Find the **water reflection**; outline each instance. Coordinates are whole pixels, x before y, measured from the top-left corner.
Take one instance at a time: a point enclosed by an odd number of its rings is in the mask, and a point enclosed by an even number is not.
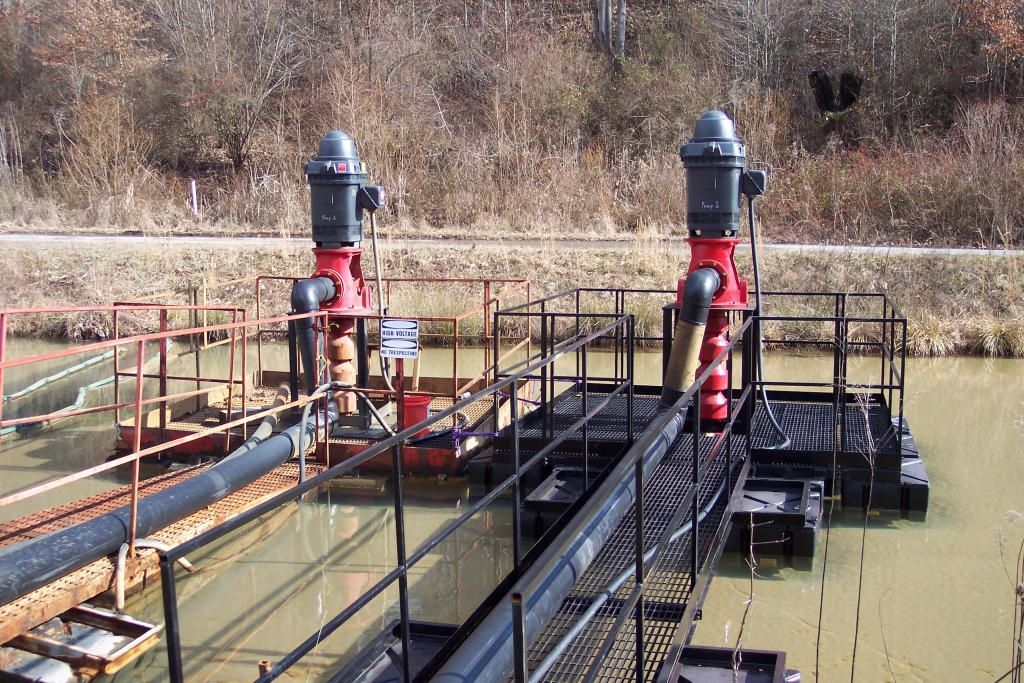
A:
[[[1010,576],[1024,532],[1024,524],[1007,522],[1007,511],[1021,510],[1024,497],[1023,441],[1014,421],[1024,410],[1024,363],[1014,360],[967,358],[907,359],[907,416],[933,484],[926,522],[873,518],[867,533],[856,672],[856,681],[913,681],[993,680],[1010,668],[1014,593],[1000,557],[1000,534],[1006,536]],[[755,597],[743,637],[744,647],[786,651],[788,665],[803,670],[805,680],[814,680],[818,611],[822,596],[823,538],[812,571],[760,567],[754,586]],[[862,535],[862,519],[834,515],[824,590],[820,661],[820,681],[849,681]],[[750,589],[749,573],[733,570],[714,579],[694,643],[733,646]],[[768,376],[816,370],[800,358],[771,356],[767,360]],[[857,361],[865,376],[874,376],[861,359]]]
[[[178,586],[186,676],[192,681],[247,681],[255,678],[260,659],[276,661],[357,599],[396,567],[395,526],[392,493],[389,485],[373,495],[325,491],[316,501],[293,505],[193,559],[200,570],[194,575],[181,575]],[[409,574],[411,619],[460,624],[511,568],[510,513],[500,501],[473,519],[416,565]],[[326,679],[399,615],[397,584],[350,619],[291,672],[312,680]],[[429,479],[415,479],[404,485],[408,493],[404,510],[409,552],[455,517],[469,500],[465,482],[453,484]],[[143,668],[138,669],[132,677],[142,681],[166,680],[165,655],[162,650]],[[128,607],[133,613],[161,619],[160,599],[151,595]]]

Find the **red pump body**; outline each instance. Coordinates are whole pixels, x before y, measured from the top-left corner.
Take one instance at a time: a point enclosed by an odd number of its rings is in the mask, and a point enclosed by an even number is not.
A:
[[[699,353],[700,365],[697,372],[699,378],[728,344],[729,321],[726,311],[746,308],[748,304],[748,282],[740,279],[734,261],[734,249],[742,241],[737,238],[703,238],[691,237],[686,239],[691,249],[691,260],[687,273],[703,268],[712,268],[719,273],[721,284],[713,297],[703,340]],[[730,379],[724,361],[712,373],[701,388],[701,420],[724,421],[728,419],[729,409],[727,394]],[[681,305],[684,280],[679,280],[677,287],[677,304]]]
[[[323,302],[320,309],[334,313],[346,313],[352,316],[372,314],[372,291],[364,280],[361,268],[361,256],[364,250],[355,247],[333,249],[313,249],[316,260],[316,270],[311,277],[328,277],[334,282],[337,294],[333,299]]]
[[[335,297],[321,304],[320,309],[328,312],[327,354],[330,362],[329,369],[331,380],[355,385],[357,380],[356,347],[353,337],[356,317],[375,314],[372,308],[372,290],[364,280],[361,268],[362,248],[348,247],[335,249],[313,249],[317,267],[312,277],[328,277],[334,282],[336,293]],[[357,410],[357,395],[351,392],[336,392],[335,396],[340,414],[348,416]]]

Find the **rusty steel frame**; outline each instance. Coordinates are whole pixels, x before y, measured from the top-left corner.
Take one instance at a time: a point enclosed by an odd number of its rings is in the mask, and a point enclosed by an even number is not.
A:
[[[240,426],[246,435],[249,422],[271,414],[303,406],[311,400],[305,397],[248,417],[245,393],[245,358],[248,327],[308,318],[325,319],[327,314],[318,311],[269,319],[265,321],[248,321],[245,312],[241,309],[241,321],[237,320],[239,309],[229,309],[235,313],[233,322],[206,328],[189,328],[182,330],[167,330],[164,310],[182,308],[205,313],[209,307],[128,306],[104,310],[155,310],[161,313],[161,332],[120,338],[8,361],[4,359],[9,310],[0,310],[0,379],[7,368],[24,366],[31,363],[133,344],[137,345],[135,373],[120,373],[135,376],[135,401],[108,405],[4,421],[0,411],[0,427],[114,410],[116,415],[123,408],[134,407],[134,429],[132,453],[80,471],[0,497],[0,508],[128,463],[132,463],[129,544],[133,549],[135,541],[141,458],[215,433],[226,432],[228,441],[232,429]],[[166,381],[173,379],[197,382],[197,386],[203,381],[227,384],[229,388],[228,407],[229,418],[236,377],[233,360],[235,344],[232,345],[232,360],[228,379],[171,376],[166,374],[166,348],[168,339],[178,336],[197,336],[198,332],[227,331],[237,340],[238,328],[242,328],[242,417],[235,420],[144,449],[141,444],[143,406],[161,403],[161,431],[166,429],[165,407],[168,402],[208,393],[203,388],[171,395],[166,395]],[[148,341],[157,341],[161,348],[161,375],[144,374],[145,346]],[[149,399],[142,398],[146,378],[160,379],[161,396]],[[33,309],[33,313],[49,312],[53,309]]]
[[[135,548],[141,458],[217,433],[225,432],[224,452],[230,451],[231,429],[241,426],[244,440],[248,433],[248,422],[270,414],[303,406],[311,399],[296,399],[280,407],[251,416],[247,415],[246,372],[249,326],[256,327],[258,371],[262,377],[262,340],[266,326],[307,318],[315,318],[319,328],[327,324],[328,312],[320,311],[262,319],[262,295],[260,289],[263,280],[298,281],[297,277],[260,275],[216,283],[214,287],[255,281],[257,319],[250,323],[244,308],[236,306],[207,306],[207,281],[202,284],[202,305],[198,304],[200,287],[161,293],[132,302],[120,302],[107,306],[20,308],[0,310],[0,394],[6,369],[110,348],[114,348],[114,404],[4,421],[0,404],[0,427],[113,411],[116,423],[123,408],[134,408],[134,431],[131,454],[0,497],[0,508],[128,463],[132,463],[129,546]],[[82,346],[11,360],[5,358],[8,322],[11,314],[44,314],[66,312],[112,312],[115,338]],[[485,345],[485,369],[462,386],[458,386],[459,323],[471,316],[483,312],[485,335],[465,335],[465,339],[487,339],[491,329],[491,307],[498,311],[503,299],[523,289],[530,295],[530,281],[522,279],[490,279],[388,278],[388,292],[394,282],[425,283],[451,282],[480,283],[483,287],[483,302],[457,316],[449,317],[431,316],[416,318],[424,322],[450,323],[453,327],[453,369],[451,394],[424,391],[406,392],[402,386],[395,390],[367,390],[372,394],[381,396],[411,394],[455,398],[478,380],[491,376],[500,362],[530,342],[530,334],[519,341],[491,367],[489,360],[490,344]],[[209,393],[201,385],[205,383],[227,384],[227,423],[142,449],[141,445],[143,406],[160,404],[159,425],[162,439],[167,435],[166,405],[170,402]],[[168,362],[188,354],[180,353],[169,357],[167,340],[185,335],[192,341],[189,353],[196,353],[196,373],[194,377],[168,374]],[[158,312],[159,332],[121,338],[120,333],[120,312]],[[200,351],[230,342],[228,379],[202,377]],[[231,420],[237,374],[235,367],[239,328],[241,328],[241,418]],[[137,346],[135,372],[124,372],[119,366],[117,349],[132,344]],[[155,340],[159,345],[159,374],[145,374],[145,344]],[[188,311],[190,326],[181,330],[168,330],[168,311]],[[134,401],[120,401],[120,379],[134,375],[135,384]],[[197,390],[167,395],[168,381],[195,381]],[[186,304],[148,304],[143,301],[182,293],[192,300]],[[211,326],[205,324],[209,311],[231,312],[232,322]],[[159,397],[143,399],[145,379],[159,379]],[[226,332],[229,338],[209,344],[210,332]],[[493,284],[513,285],[492,297]],[[378,314],[357,317],[380,320],[385,316]],[[200,312],[204,323],[199,325]]]
[[[526,299],[530,298],[531,284],[529,279],[515,278],[381,278],[386,285],[387,298],[390,303],[393,283],[445,283],[482,284],[484,296],[481,303],[455,316],[415,316],[416,320],[423,322],[446,323],[452,325],[453,331],[451,335],[443,333],[420,333],[421,337],[452,337],[452,390],[450,394],[434,393],[428,395],[454,399],[469,388],[477,380],[491,376],[490,345],[484,343],[485,361],[485,370],[460,387],[458,383],[459,340],[490,340],[491,307],[498,309],[503,299],[515,293],[525,289]],[[262,307],[262,294],[260,286],[264,280],[296,282],[302,278],[290,276],[279,276],[260,275],[247,278],[255,283],[256,317],[261,319]],[[459,323],[467,318],[483,312],[485,335],[459,335]],[[258,329],[255,334],[257,341],[258,374],[262,377],[262,342],[264,334],[277,331]],[[380,320],[386,317],[379,312],[376,314],[353,316],[365,320]],[[514,338],[509,340],[519,342],[510,353],[530,343],[529,334],[524,339]],[[512,285],[492,297],[492,285]],[[372,390],[373,395],[388,395],[394,392]],[[228,282],[236,284],[246,281],[246,278]],[[430,392],[413,392],[426,395]]]

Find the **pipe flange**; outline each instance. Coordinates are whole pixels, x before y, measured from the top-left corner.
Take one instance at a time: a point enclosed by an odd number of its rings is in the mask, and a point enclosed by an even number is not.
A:
[[[714,295],[715,299],[725,293],[728,287],[729,281],[729,275],[727,270],[723,264],[716,260],[712,259],[706,259],[698,262],[696,267],[690,271],[702,268],[710,268],[714,270],[719,274],[720,280],[720,287],[715,291]]]
[[[335,296],[321,303],[321,308],[329,308],[340,302],[343,298],[346,291],[346,285],[340,274],[333,270],[324,268],[326,269],[318,269],[313,273],[312,278],[325,277],[329,279],[334,283],[335,289]]]

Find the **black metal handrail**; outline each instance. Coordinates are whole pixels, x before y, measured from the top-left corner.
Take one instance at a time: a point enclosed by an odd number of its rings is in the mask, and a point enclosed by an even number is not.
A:
[[[174,566],[177,560],[293,501],[331,479],[349,472],[388,450],[392,451],[396,523],[396,539],[398,566],[284,657],[257,679],[256,683],[269,683],[286,671],[392,584],[398,580],[403,653],[410,652],[407,572],[419,560],[505,491],[512,487],[515,502],[521,499],[520,477],[523,473],[541,460],[578,429],[582,429],[617,396],[626,393],[630,440],[632,439],[633,399],[632,364],[628,368],[628,375],[619,378],[619,385],[591,408],[586,405],[582,417],[523,465],[519,463],[518,382],[552,366],[560,358],[587,346],[613,330],[623,327],[626,338],[632,339],[633,315],[618,316],[598,329],[557,350],[518,372],[499,378],[491,385],[466,399],[338,464],[294,487],[180,545],[159,554],[167,641],[168,670],[172,683],[184,683],[184,678]],[[496,399],[504,389],[509,397],[514,460],[514,472],[480,500],[441,530],[426,540],[410,555],[406,556],[401,464],[401,451],[406,442],[422,430],[450,418],[468,404],[489,398]],[[514,571],[518,571],[520,563],[520,525],[518,505],[513,504]],[[407,683],[412,679],[408,658],[403,657],[403,680]],[[587,376],[582,378],[585,388]]]
[[[704,477],[723,445],[727,447],[727,463],[724,470],[727,486],[733,470],[731,431],[738,420],[748,409],[755,396],[751,385],[745,387],[738,400],[733,401],[731,380],[727,390],[730,412],[725,426],[705,457],[701,456],[700,442],[703,425],[700,412],[700,391],[706,381],[724,361],[731,379],[733,352],[754,328],[754,320],[751,316],[740,326],[728,343],[674,404],[657,415],[623,457],[622,463],[636,467],[634,506],[636,536],[635,549],[636,568],[634,586],[625,600],[611,629],[605,635],[583,677],[584,683],[593,683],[614,642],[629,617],[633,616],[636,626],[636,680],[641,683],[644,675],[643,588],[646,579],[686,513],[690,511],[691,537],[691,576],[695,582],[702,574],[710,572],[711,563],[701,563],[699,549],[699,490]],[[672,420],[685,410],[691,410],[692,441],[692,484],[682,496],[670,522],[661,535],[650,560],[644,558],[646,552],[643,518],[643,456]],[[526,601],[521,594],[514,594],[511,601],[520,608],[513,610],[514,680],[518,683],[538,683],[529,678],[526,664],[526,651],[530,644],[525,638]],[[749,420],[747,426],[749,439]]]
[[[615,640],[632,615],[636,625],[636,681],[644,681],[643,586],[650,568],[687,511],[691,512],[691,591],[675,641],[683,642],[693,623],[700,600],[697,594],[706,591],[717,555],[701,565],[699,552],[698,515],[700,481],[725,442],[729,445],[728,464],[723,473],[727,483],[733,473],[731,439],[737,419],[745,414],[748,444],[750,439],[753,408],[757,400],[757,387],[768,386],[828,387],[833,393],[836,404],[832,422],[846,445],[845,392],[849,386],[847,361],[851,347],[876,348],[880,351],[880,382],[862,386],[888,393],[890,410],[894,407],[893,396],[898,396],[897,448],[903,437],[903,401],[907,320],[885,293],[869,294],[835,292],[765,293],[761,296],[780,295],[828,297],[833,298],[834,316],[747,315],[744,323],[734,334],[725,348],[671,409],[654,420],[624,458],[628,462],[640,463],[642,454],[671,418],[687,407],[691,409],[693,434],[693,483],[682,496],[671,521],[663,533],[645,572],[643,529],[643,470],[637,469],[635,507],[637,533],[635,585],[621,606],[615,624],[604,636],[582,679],[586,683],[595,680]],[[803,343],[831,346],[834,352],[834,372],[831,382],[789,382],[755,381],[752,374],[737,402],[732,400],[732,351],[744,341],[744,366],[759,362],[749,343],[752,335],[754,345],[760,341],[760,327],[765,322],[794,320],[832,324],[834,333],[832,339],[799,340]],[[725,425],[715,425],[720,434],[703,460],[699,443],[702,426],[698,389],[721,362],[729,362],[729,416]],[[530,678],[526,663],[525,616],[522,609],[513,612],[515,679],[518,683],[538,683]],[[848,314],[848,299],[878,300],[883,308],[880,316]],[[882,325],[882,333],[879,341],[850,340],[850,326],[860,324]],[[713,553],[720,553],[726,524],[720,524],[711,546]],[[567,296],[570,292],[563,292],[546,300]],[[667,311],[665,319],[667,332],[671,318]],[[520,597],[520,607],[528,602]]]
[[[876,390],[885,396],[890,413],[895,417],[896,449],[900,448],[904,434],[905,371],[906,359],[907,319],[885,292],[869,293],[843,292],[762,292],[762,298],[819,298],[832,300],[833,316],[763,315],[756,318],[758,326],[766,322],[803,322],[833,324],[832,339],[762,339],[763,344],[772,344],[829,347],[833,352],[833,376],[831,382],[756,382],[757,386],[829,388],[834,395],[835,427],[839,430],[840,447],[845,450],[847,442],[846,402],[841,397],[849,387]],[[878,348],[879,368],[879,382],[854,385],[849,382],[848,360],[851,348]],[[881,305],[881,315],[849,315],[849,300],[865,300],[877,302]],[[877,340],[850,340],[850,328],[855,325],[878,325],[882,331]]]

